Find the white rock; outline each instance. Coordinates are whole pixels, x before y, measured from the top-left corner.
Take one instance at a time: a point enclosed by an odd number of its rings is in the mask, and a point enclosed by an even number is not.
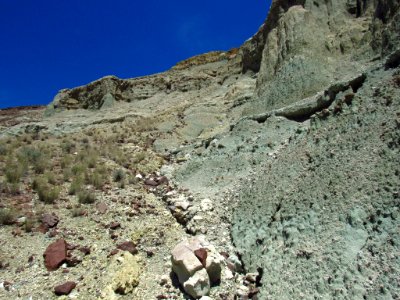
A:
[[[231,270],[227,268],[226,270],[225,268],[224,277],[225,279],[229,280],[234,278],[234,276]]]
[[[200,221],[204,219],[202,216],[197,215],[193,217],[193,220],[196,221]]]
[[[201,201],[200,207],[202,211],[209,211],[213,209],[213,205],[211,200],[207,198]]]
[[[138,174],[134,177],[138,179],[143,179],[143,176],[140,174]]]
[[[214,300],[210,297],[208,296],[204,296],[199,299],[201,300]]]
[[[224,258],[216,251],[208,251],[208,253],[206,261],[206,269],[209,276],[211,283],[215,283],[219,282],[221,278],[222,264],[224,260]]]
[[[191,296],[196,299],[200,298],[209,294],[210,290],[210,283],[208,275],[206,270],[204,269],[200,269],[202,270],[198,271],[184,283],[184,288],[187,293]]]
[[[178,277],[180,283],[182,284],[186,281],[197,271],[203,268],[202,264],[192,251],[188,246],[188,242],[182,242],[173,249],[172,254],[171,260],[172,264],[172,268],[175,273]]]
[[[175,203],[175,206],[182,209],[186,211],[189,207],[191,205],[188,201],[184,200],[186,201],[180,201]]]

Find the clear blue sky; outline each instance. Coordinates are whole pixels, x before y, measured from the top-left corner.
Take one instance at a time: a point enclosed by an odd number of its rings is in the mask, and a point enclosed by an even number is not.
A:
[[[225,50],[239,46],[256,32],[266,17],[271,1],[241,0],[164,1],[148,0],[141,1],[123,0],[0,0],[0,108],[23,105],[48,104],[60,89],[82,85],[106,75],[115,75],[121,78],[127,78],[146,75],[167,70],[177,62],[195,55],[214,50]]]

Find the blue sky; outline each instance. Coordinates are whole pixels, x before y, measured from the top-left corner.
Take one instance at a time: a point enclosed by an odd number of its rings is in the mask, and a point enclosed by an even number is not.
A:
[[[214,50],[226,50],[239,46],[248,38],[254,34],[267,16],[270,1],[242,0],[163,1],[149,0],[144,1],[118,0],[109,1],[101,0],[0,0],[0,108],[23,105],[48,104],[60,89],[78,86],[107,75],[115,75],[121,78],[127,78],[151,74],[167,70],[177,62],[195,55]]]

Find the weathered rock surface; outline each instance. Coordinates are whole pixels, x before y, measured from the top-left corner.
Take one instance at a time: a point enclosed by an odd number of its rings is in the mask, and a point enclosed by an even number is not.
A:
[[[221,274],[223,262],[223,257],[216,251],[215,247],[206,241],[203,237],[199,236],[200,237],[195,237],[180,243],[173,249],[171,258],[172,262],[172,269],[177,276],[181,285],[183,285],[185,291],[194,298],[196,299],[209,294],[211,285],[219,282],[221,278]]]
[[[59,239],[59,240],[49,245],[43,255],[46,268],[50,271],[54,271],[58,269],[67,259],[67,244],[65,240],[63,239]]]
[[[197,272],[185,282],[184,282],[183,286],[186,292],[191,296],[196,299],[200,298],[200,297],[208,295],[210,291],[210,284],[209,277],[206,270],[202,269]]]
[[[123,251],[119,256],[114,257],[108,268],[108,277],[109,277],[107,286],[104,289],[102,296],[105,299],[117,299],[117,295],[126,295],[132,292],[139,283],[141,271],[140,261],[137,256],[133,256],[132,254],[127,251]]]

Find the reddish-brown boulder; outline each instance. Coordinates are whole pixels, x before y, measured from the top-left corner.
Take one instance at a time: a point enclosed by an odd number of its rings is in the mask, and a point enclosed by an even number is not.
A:
[[[45,265],[48,271],[52,271],[56,270],[66,261],[67,257],[67,244],[65,240],[64,239],[60,239],[55,242],[49,245],[43,255]]]
[[[135,245],[131,242],[123,242],[117,246],[117,248],[123,251],[127,251],[131,253],[133,255],[137,254],[138,252]]]
[[[76,287],[76,283],[71,281],[69,281],[57,286],[54,289],[55,294],[59,296],[63,295],[67,295]]]

